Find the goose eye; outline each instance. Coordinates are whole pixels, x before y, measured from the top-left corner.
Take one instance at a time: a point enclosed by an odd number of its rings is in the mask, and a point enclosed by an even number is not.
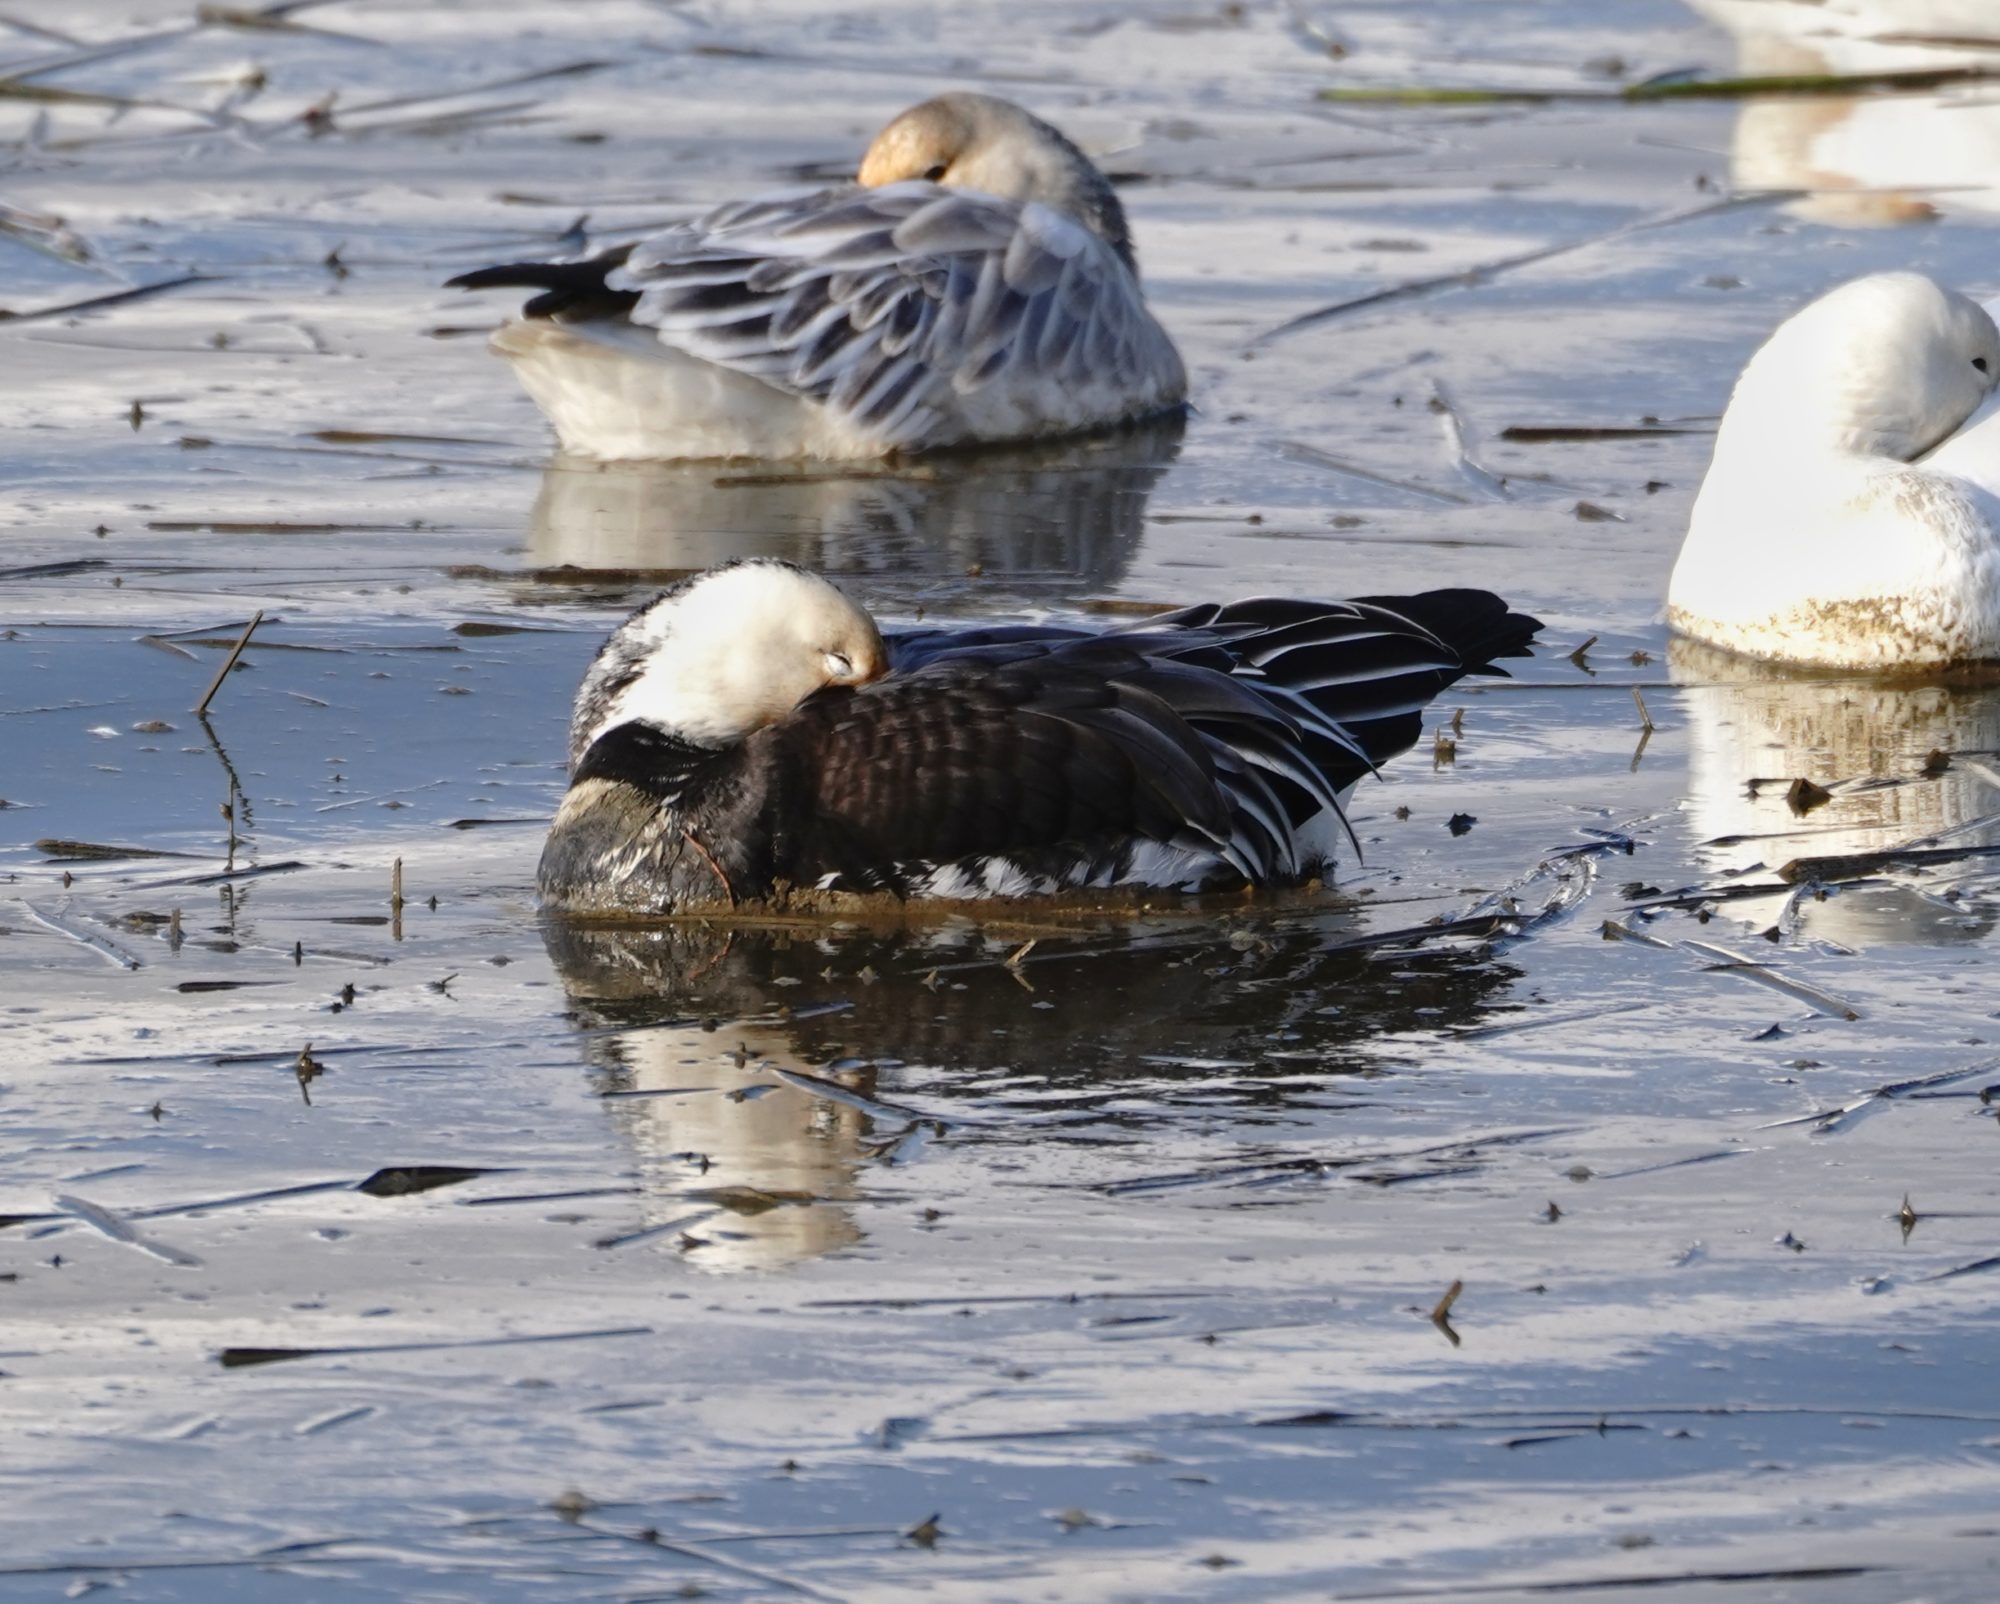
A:
[[[947,163],[937,163],[928,168],[922,176],[925,181],[934,183],[941,182],[947,171]]]
[[[1983,356],[1972,358],[1972,365],[1983,374],[1989,372],[1989,366],[1988,359]]]
[[[835,678],[846,678],[852,676],[853,668],[851,661],[845,654],[835,651],[830,651],[824,654],[824,665],[829,675]]]

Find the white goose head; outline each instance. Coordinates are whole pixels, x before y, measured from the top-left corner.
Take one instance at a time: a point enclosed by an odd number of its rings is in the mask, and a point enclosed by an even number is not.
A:
[[[699,747],[727,747],[785,716],[810,694],[828,686],[859,686],[888,672],[887,651],[871,617],[828,581],[788,563],[755,559],[711,569],[645,605],[614,632],[591,665],[578,694],[571,726],[570,761],[573,768],[595,739],[620,724],[639,721]]]
[[[1885,272],[1850,281],[1816,300],[1782,324],[1746,366],[1732,396],[1717,442],[1717,461],[1733,455],[1765,460],[1829,454],[1913,461],[1953,433],[2000,382],[2000,330],[1980,305],[1917,272]]]
[[[1123,210],[1106,176],[1060,131],[1011,102],[984,94],[957,92],[940,95],[903,112],[878,134],[866,153],[857,175],[860,185],[872,187],[912,180],[923,180],[1021,202],[1037,201],[1070,216],[1098,233],[1132,266],[1129,230]]]

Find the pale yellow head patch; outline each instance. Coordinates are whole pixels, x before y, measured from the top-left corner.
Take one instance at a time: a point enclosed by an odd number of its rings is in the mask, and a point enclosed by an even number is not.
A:
[[[860,185],[874,187],[916,179],[950,183],[952,165],[965,154],[974,134],[970,120],[954,102],[943,98],[928,101],[901,114],[876,137],[865,155],[857,175]]]

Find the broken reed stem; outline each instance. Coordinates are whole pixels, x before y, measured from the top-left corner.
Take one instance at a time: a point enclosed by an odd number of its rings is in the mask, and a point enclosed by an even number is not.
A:
[[[1651,718],[1640,689],[1635,685],[1630,690],[1641,719],[1642,732],[1649,735],[1657,728]]]
[[[406,904],[403,892],[403,865],[400,857],[394,860],[392,868],[390,906],[398,911]]]
[[[263,609],[258,609],[216,674],[200,701],[193,710],[194,716],[203,717],[223,683],[238,661],[263,617]]]

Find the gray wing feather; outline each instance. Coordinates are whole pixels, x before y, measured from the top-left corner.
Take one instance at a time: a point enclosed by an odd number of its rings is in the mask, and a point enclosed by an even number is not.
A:
[[[606,282],[640,296],[628,317],[674,349],[820,402],[903,448],[930,444],[957,402],[1006,377],[1045,385],[1058,396],[1088,384],[1177,399],[1183,381],[1178,354],[1144,305],[1136,280],[1110,247],[1082,225],[1050,209],[913,181],[872,190],[853,188],[773,196],[730,206],[642,241]]]

